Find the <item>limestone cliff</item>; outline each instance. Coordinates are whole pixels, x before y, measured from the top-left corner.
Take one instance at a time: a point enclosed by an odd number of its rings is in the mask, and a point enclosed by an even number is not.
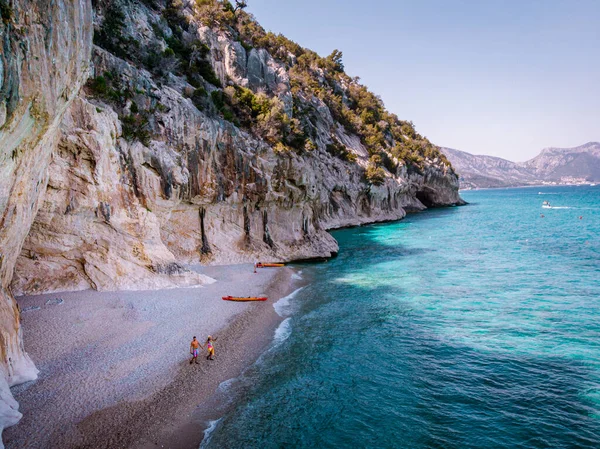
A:
[[[35,378],[38,372],[23,349],[18,308],[9,288],[16,261],[26,236],[37,212],[41,196],[45,191],[48,178],[48,166],[63,114],[86,80],[92,42],[92,12],[90,3],[58,0],[53,2],[22,1],[16,2],[0,2],[0,35],[2,42],[0,49],[0,349],[2,360],[0,364],[0,429],[17,422],[21,415],[8,387]]]
[[[96,33],[105,49],[94,47],[92,80],[71,107],[62,125],[62,136],[50,168],[50,180],[44,202],[20,255],[12,288],[19,294],[79,288],[113,289],[163,287],[201,283],[178,264],[190,262],[222,263],[264,259],[290,260],[329,256],[337,251],[337,243],[326,231],[331,228],[403,218],[406,209],[418,210],[428,206],[458,204],[457,180],[451,168],[437,152],[417,166],[393,157],[385,148],[395,146],[394,138],[386,135],[381,151],[389,160],[379,182],[369,182],[365,176],[374,155],[359,134],[335,119],[325,100],[305,89],[293,89],[294,55],[276,59],[266,49],[245,45],[234,27],[205,26],[193,2],[179,4],[155,2],[151,4],[115,1],[96,9]],[[279,107],[292,126],[302,128],[302,145],[280,147],[244,116],[243,106],[231,104],[243,94],[254,102],[263,101],[270,111]],[[170,47],[191,57],[200,52],[192,76]],[[356,83],[345,76],[337,78],[335,87],[345,96]],[[136,58],[118,52],[133,45],[139,52]],[[329,82],[323,68],[316,67],[324,85]],[[265,122],[277,131],[282,121]],[[114,34],[117,22],[118,38],[110,37],[107,28]]]
[[[1,339],[5,388],[0,390],[2,425],[12,425],[21,417],[6,386],[35,378],[36,372],[21,344],[18,309],[10,291],[20,294],[91,288],[102,290],[164,288],[204,284],[212,279],[187,271],[185,262],[212,264],[263,259],[290,260],[332,256],[339,249],[327,229],[403,218],[407,210],[460,204],[457,175],[440,151],[411,126],[385,110],[380,99],[344,73],[339,51],[325,59],[280,36],[265,32],[247,12],[220,1],[115,0],[94,3],[58,1],[50,2],[21,1],[12,8],[3,5],[0,116],[0,213]]]

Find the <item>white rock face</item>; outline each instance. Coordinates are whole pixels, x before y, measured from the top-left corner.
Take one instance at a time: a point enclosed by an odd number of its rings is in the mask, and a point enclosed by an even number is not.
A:
[[[16,268],[12,289],[20,294],[91,288],[102,290],[158,288],[199,284],[209,281],[183,269],[178,264],[192,262],[217,264],[269,259],[287,261],[330,256],[338,251],[337,243],[327,231],[335,228],[404,218],[406,209],[421,210],[428,206],[459,204],[457,179],[448,167],[433,162],[423,174],[408,173],[405,166],[394,176],[390,174],[382,186],[372,186],[363,181],[367,154],[359,139],[337,127],[337,135],[358,157],[358,163],[345,162],[320,149],[301,154],[292,152],[276,153],[269,146],[228,122],[208,117],[172,87],[156,85],[149,73],[138,69],[100,49],[96,49],[94,61],[96,73],[119,73],[124,84],[144,93],[136,95],[135,101],[154,111],[153,135],[149,144],[129,143],[122,137],[122,124],[109,105],[81,96],[71,106],[62,123],[62,135],[50,167],[50,180],[44,201],[24,246]],[[317,118],[317,131],[322,130],[322,140],[331,138],[325,134],[335,124],[324,104]],[[262,56],[254,73],[274,73],[272,58]],[[211,34],[210,39],[225,49],[232,45]],[[235,68],[241,65],[232,60],[226,67]],[[264,80],[255,82],[266,87],[269,83]]]
[[[0,349],[2,356],[0,363],[0,429],[16,423],[22,417],[8,387],[37,378],[37,371],[23,348],[18,307],[9,289],[14,267],[22,245],[36,214],[41,196],[45,192],[48,176],[47,170],[59,126],[64,112],[87,78],[92,38],[91,21],[91,5],[89,1],[76,2],[59,0],[52,2],[21,1],[11,3],[11,17],[6,17],[0,24],[0,35],[4,36],[0,52],[2,71],[0,82]]]
[[[208,27],[200,25],[196,36],[210,47],[211,62],[215,72],[223,85],[227,85],[229,80],[236,84],[250,89],[254,91],[276,96],[284,103],[286,113],[291,116],[293,104],[289,76],[284,66],[276,61],[265,49],[258,49],[254,48],[247,52],[240,42],[234,41],[222,33],[218,33]]]
[[[98,290],[157,289],[197,285],[213,281],[209,278],[189,271],[177,264],[175,258],[162,241],[158,217],[136,195],[126,173],[129,157],[142,167],[146,160],[140,144],[134,144],[133,149],[122,139],[117,138],[121,133],[121,125],[115,113],[109,110],[98,112],[96,106],[78,98],[70,107],[62,123],[62,135],[49,168],[50,178],[45,198],[23,250],[12,286],[14,294],[45,292],[94,288]],[[141,179],[139,188],[153,196],[160,190],[160,184],[149,176]]]

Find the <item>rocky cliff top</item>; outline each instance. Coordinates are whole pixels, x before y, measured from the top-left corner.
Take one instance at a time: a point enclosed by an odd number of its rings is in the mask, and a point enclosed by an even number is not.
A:
[[[401,120],[386,110],[381,99],[344,72],[342,53],[337,50],[327,57],[323,57],[282,36],[265,31],[238,1],[235,7],[228,1],[185,1],[181,0],[136,2],[114,0],[96,4],[94,43],[139,69],[143,69],[159,84],[169,86],[189,99],[197,109],[209,116],[225,120],[274,147],[278,152],[291,151],[301,154],[317,151],[326,151],[340,159],[353,162],[360,157],[369,169],[367,175],[371,184],[378,184],[404,164],[414,171],[435,163],[451,166],[436,146],[417,133],[411,122]],[[88,92],[123,106],[141,86],[125,86],[108,71],[96,70],[96,77],[90,80]],[[117,112],[131,122],[126,131],[126,137],[144,142],[154,130],[147,113],[136,105],[135,110],[117,107]]]

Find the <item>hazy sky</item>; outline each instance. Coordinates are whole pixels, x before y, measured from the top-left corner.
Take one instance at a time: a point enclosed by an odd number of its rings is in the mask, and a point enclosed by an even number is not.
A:
[[[490,154],[518,161],[532,158],[545,146],[569,147],[600,139],[600,0],[540,1],[484,0],[376,0],[248,0],[248,9],[267,30],[280,33],[326,57],[335,47],[343,51],[346,70],[351,76],[357,76],[375,93],[380,95],[389,109],[403,119],[412,120],[418,131],[437,144],[479,154]]]

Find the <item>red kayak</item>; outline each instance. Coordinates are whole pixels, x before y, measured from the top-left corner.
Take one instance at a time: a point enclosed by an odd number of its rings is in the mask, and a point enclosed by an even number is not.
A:
[[[231,301],[245,302],[248,301],[265,301],[269,298],[265,297],[239,297],[229,296],[225,296],[221,298],[224,300]]]

